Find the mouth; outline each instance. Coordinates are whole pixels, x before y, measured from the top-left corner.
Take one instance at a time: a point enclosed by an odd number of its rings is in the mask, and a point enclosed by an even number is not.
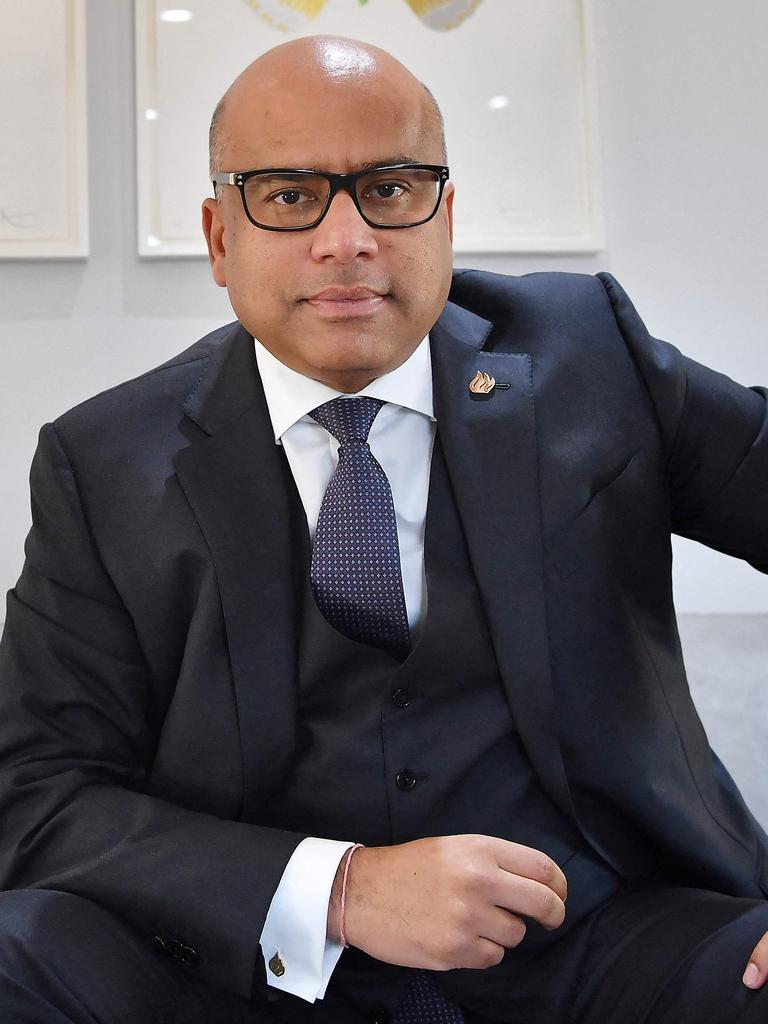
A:
[[[326,318],[339,319],[371,316],[383,305],[387,298],[387,294],[362,286],[346,288],[339,286],[331,286],[304,300],[320,316]]]

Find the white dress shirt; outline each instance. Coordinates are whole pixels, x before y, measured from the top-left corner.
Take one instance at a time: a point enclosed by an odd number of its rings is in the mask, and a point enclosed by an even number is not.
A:
[[[386,402],[374,420],[368,438],[371,450],[386,474],[391,487],[395,511],[406,609],[413,637],[418,637],[426,609],[426,580],[424,568],[424,532],[432,448],[435,434],[429,340],[427,336],[404,364],[377,379],[355,395],[345,395],[286,366],[255,340],[255,352],[276,442],[283,445],[307,518],[309,533],[313,540],[322,499],[338,461],[338,441],[309,415],[310,410],[334,398],[375,397]],[[333,882],[341,857],[355,843],[310,837],[298,844],[284,871],[269,908],[260,940],[266,964],[277,952],[286,970],[278,977],[267,967],[268,984],[312,1002],[323,996],[344,946],[326,938],[328,904]]]

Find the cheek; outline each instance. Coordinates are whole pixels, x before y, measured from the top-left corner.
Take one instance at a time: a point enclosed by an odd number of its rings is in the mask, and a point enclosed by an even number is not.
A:
[[[255,229],[250,230],[239,225],[231,231],[227,252],[227,275],[231,295],[234,290],[241,302],[252,304],[261,303],[278,297],[280,293],[279,282],[285,279],[285,268],[281,267],[280,254],[273,251],[275,247],[270,245],[268,241],[254,235]]]
[[[438,236],[424,234],[406,253],[401,253],[397,261],[397,277],[403,298],[422,304],[433,294],[441,293],[450,279],[452,261],[450,255],[446,253],[443,239]]]
[[[252,334],[258,336],[268,330],[269,325],[284,318],[286,301],[284,288],[285,274],[276,258],[271,254],[269,245],[254,239],[244,228],[235,228],[231,233],[227,250],[227,289],[231,305],[237,317]]]

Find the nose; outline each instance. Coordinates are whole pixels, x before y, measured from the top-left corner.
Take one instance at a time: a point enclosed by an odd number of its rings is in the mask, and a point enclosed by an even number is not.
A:
[[[341,263],[351,262],[359,257],[374,258],[379,249],[374,230],[361,217],[350,194],[340,189],[334,197],[324,218],[313,231],[311,250],[312,257],[319,261],[335,260]]]

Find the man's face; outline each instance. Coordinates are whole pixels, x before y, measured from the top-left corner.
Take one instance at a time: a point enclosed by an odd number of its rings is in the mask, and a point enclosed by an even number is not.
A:
[[[452,186],[448,182],[437,214],[427,224],[401,229],[372,228],[362,220],[348,192],[337,192],[324,219],[314,228],[293,232],[268,231],[252,225],[245,215],[237,187],[220,185],[221,201],[205,200],[203,221],[215,282],[227,288],[232,306],[241,323],[285,365],[343,391],[354,391],[404,362],[438,318],[449,292],[452,262]],[[365,165],[409,162],[443,164],[440,135],[423,91],[395,62],[345,74],[333,74],[296,60],[288,75],[280,69],[257,73],[248,84],[236,84],[224,110],[222,170],[237,171],[275,167],[351,172]],[[376,294],[366,299],[335,299],[324,290],[365,288]]]

